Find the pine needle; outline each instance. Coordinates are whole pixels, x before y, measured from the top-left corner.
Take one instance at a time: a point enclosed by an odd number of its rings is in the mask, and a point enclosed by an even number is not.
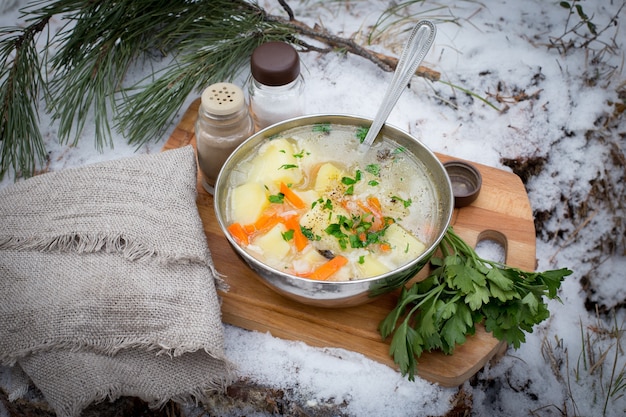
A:
[[[40,69],[40,58],[35,45],[37,36],[47,22],[30,25],[26,29],[18,28],[4,28],[0,30],[0,104],[0,180],[11,168],[18,175],[30,175],[36,168],[37,163],[45,160],[46,152],[41,133],[38,127],[39,117],[37,108],[40,94],[45,85]]]
[[[53,14],[65,12],[64,18],[72,23],[57,37],[60,48],[51,61],[55,74],[50,86],[51,98],[49,102],[55,120],[59,120],[59,137],[62,142],[71,141],[76,144],[90,115],[94,119],[96,148],[100,149],[112,143],[109,121],[115,116],[115,99],[130,65],[135,62],[140,54],[153,48],[163,48],[166,43],[158,36],[160,27],[170,25],[181,8],[189,9],[189,4],[185,2],[155,1],[137,1],[128,0],[116,2],[82,2],[64,11],[68,1],[58,1],[46,11]]]

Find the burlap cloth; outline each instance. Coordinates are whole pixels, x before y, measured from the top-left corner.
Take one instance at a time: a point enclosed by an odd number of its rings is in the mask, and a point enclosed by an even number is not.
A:
[[[139,397],[157,406],[169,400],[201,400],[204,393],[223,389],[232,382],[232,366],[224,357],[223,330],[216,288],[219,279],[214,269],[196,205],[196,160],[191,146],[154,155],[145,155],[37,176],[0,190],[0,365],[11,367],[10,399],[15,399],[24,393],[29,379],[38,387],[59,416],[76,416],[92,402],[124,395]]]

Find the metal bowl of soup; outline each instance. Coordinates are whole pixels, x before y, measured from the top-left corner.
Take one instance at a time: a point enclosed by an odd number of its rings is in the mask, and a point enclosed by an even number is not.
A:
[[[219,225],[229,243],[262,282],[283,296],[308,305],[335,308],[364,304],[405,284],[424,267],[449,226],[454,206],[452,186],[442,163],[424,144],[406,132],[386,123],[371,147],[364,149],[359,145],[373,120],[351,115],[313,115],[288,120],[271,126],[255,134],[241,144],[224,163],[215,184],[214,207]]]

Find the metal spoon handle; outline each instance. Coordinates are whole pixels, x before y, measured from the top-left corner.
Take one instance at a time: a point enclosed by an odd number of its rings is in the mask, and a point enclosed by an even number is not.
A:
[[[403,49],[391,82],[384,96],[383,101],[365,138],[361,145],[361,149],[369,148],[372,144],[393,108],[413,75],[431,47],[436,34],[436,27],[430,20],[423,20],[418,22],[412,31]]]

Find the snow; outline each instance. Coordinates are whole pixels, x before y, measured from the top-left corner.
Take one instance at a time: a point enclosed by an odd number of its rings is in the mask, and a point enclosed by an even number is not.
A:
[[[616,238],[615,220],[624,217],[623,188],[624,167],[614,162],[610,144],[622,152],[626,130],[623,115],[611,120],[620,85],[624,88],[624,38],[620,30],[626,9],[622,9],[613,27],[608,24],[624,4],[622,0],[578,2],[599,28],[609,27],[589,48],[571,47],[565,55],[547,44],[565,45],[570,41],[580,44],[583,38],[567,31],[578,21],[556,2],[503,0],[479,2],[441,1],[435,4],[417,2],[408,9],[417,17],[438,16],[438,36],[423,64],[441,73],[443,80],[487,99],[502,111],[496,111],[482,101],[442,83],[431,83],[415,76],[387,121],[415,136],[433,150],[510,171],[502,159],[545,157],[543,169],[526,184],[534,213],[550,213],[537,240],[538,270],[566,267],[575,271],[563,284],[559,295],[564,302],[550,301],[551,318],[537,327],[518,351],[510,349],[500,361],[488,365],[462,387],[473,397],[473,416],[558,415],[623,415],[626,408],[624,389],[607,398],[613,370],[615,379],[626,364],[623,352],[616,356],[616,346],[620,346],[625,315],[623,309],[603,316],[585,308],[589,302],[610,308],[626,302],[624,236]],[[238,367],[240,374],[259,384],[289,389],[290,395],[307,405],[345,403],[344,411],[351,415],[379,415],[392,416],[445,415],[458,388],[443,388],[420,379],[410,383],[397,372],[351,351],[313,347],[226,325],[225,330],[227,354]],[[392,75],[354,55],[303,53],[301,57],[306,81],[309,113],[342,113],[373,117]],[[369,0],[323,3],[291,0],[297,18],[310,25],[321,24],[332,33],[365,42],[368,27],[374,24],[390,2]],[[57,143],[55,126],[43,112],[40,121],[50,156],[49,171],[129,156],[136,150],[115,134],[114,148],[96,152],[89,123],[77,147]],[[399,54],[403,32],[392,28],[370,48],[390,55]],[[18,15],[11,0],[0,4],[0,26],[14,25]],[[170,133],[136,151],[142,153],[159,152]],[[592,194],[606,191],[594,186],[599,180],[612,184],[616,192],[594,198]],[[615,253],[599,250],[613,236],[618,243]],[[260,2],[276,14],[282,13],[277,1]],[[597,52],[614,41],[618,47],[603,53]],[[3,188],[15,180],[11,175],[0,183]],[[178,117],[197,96],[191,95]],[[234,82],[243,86],[247,72]],[[131,78],[140,79],[142,70],[131,73]],[[589,301],[583,286],[590,288]]]
[[[270,386],[297,388],[302,402],[310,406],[331,402],[336,404],[347,403],[349,412],[353,415],[363,416],[368,415],[405,416],[408,410],[423,410],[431,415],[441,415],[447,412],[449,401],[455,390],[441,389],[421,379],[411,382],[387,366],[366,359],[360,354],[341,349],[329,348],[322,349],[311,347],[301,342],[286,342],[265,333],[251,332],[234,327],[229,327],[226,342],[226,349],[234,363],[246,371],[245,375],[252,375],[255,382]],[[270,357],[272,362],[266,366],[259,366],[260,363],[265,363]],[[423,392],[430,393],[426,396],[416,394]]]

